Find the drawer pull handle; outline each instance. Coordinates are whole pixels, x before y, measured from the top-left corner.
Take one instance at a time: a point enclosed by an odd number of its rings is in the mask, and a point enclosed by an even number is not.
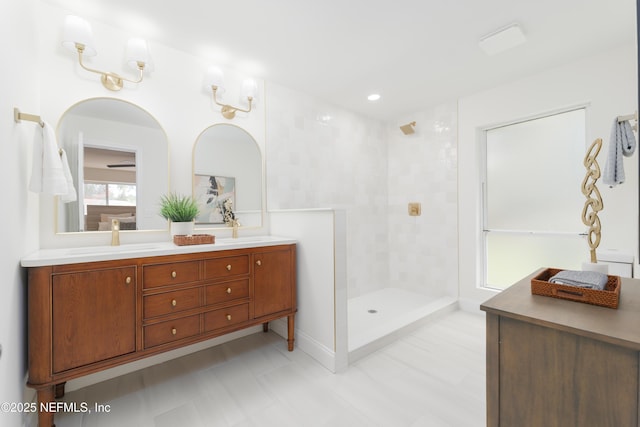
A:
[[[226,266],[226,269],[229,271],[231,271],[232,267],[230,264]]]
[[[176,271],[172,271],[171,276],[172,278],[176,278],[177,276],[177,275]]]
[[[257,260],[256,263],[256,265],[261,266],[261,260]]]
[[[177,334],[177,330],[176,328],[172,328],[171,333],[173,334],[171,335],[175,335]]]
[[[171,302],[171,304],[174,308],[177,304],[177,302],[174,298]]]
[[[226,317],[228,321],[231,321],[232,317],[230,314],[227,314]]]
[[[231,294],[232,293],[232,289],[231,288],[227,288],[226,291],[227,294]]]
[[[132,280],[130,276],[127,276],[125,280],[126,285],[127,284],[130,284]]]

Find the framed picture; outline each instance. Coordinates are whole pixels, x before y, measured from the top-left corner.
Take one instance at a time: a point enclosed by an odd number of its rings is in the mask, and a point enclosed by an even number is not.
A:
[[[222,205],[229,198],[235,207],[235,177],[226,177],[211,175],[202,175],[196,174],[194,184],[194,193],[200,209],[199,215],[195,219],[196,224],[220,224],[224,223],[222,211]]]

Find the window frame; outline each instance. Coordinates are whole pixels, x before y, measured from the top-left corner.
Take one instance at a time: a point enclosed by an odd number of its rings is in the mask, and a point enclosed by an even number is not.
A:
[[[562,237],[569,237],[574,236],[582,238],[587,236],[587,232],[557,231],[538,231],[522,229],[492,229],[488,227],[488,194],[487,190],[488,178],[488,140],[487,136],[490,131],[501,128],[571,112],[584,109],[585,140],[583,144],[586,151],[588,130],[587,125],[590,111],[588,102],[556,110],[549,111],[519,119],[483,127],[480,132],[479,145],[479,166],[480,195],[479,244],[478,248],[481,262],[479,270],[480,276],[478,288],[495,291],[501,291],[509,287],[490,284],[488,279],[489,271],[489,259],[488,236],[492,233],[498,233],[512,235],[528,235]]]

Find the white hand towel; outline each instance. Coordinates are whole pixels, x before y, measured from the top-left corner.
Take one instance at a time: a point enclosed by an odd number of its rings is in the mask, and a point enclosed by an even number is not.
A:
[[[62,163],[56,140],[55,132],[52,126],[45,122],[42,128],[42,138],[35,138],[33,150],[34,154],[33,159],[33,167],[29,189],[32,191],[55,195],[62,195],[67,194],[68,189],[67,181],[64,174]]]
[[[605,164],[603,176],[603,182],[612,187],[616,185],[621,184],[625,181],[625,176],[623,162],[623,157],[629,157],[634,153],[636,146],[636,140],[629,121],[619,122],[616,117],[612,127],[607,160]]]
[[[32,164],[32,169],[29,186],[30,191],[38,193],[42,192],[42,177],[43,169],[42,171],[43,159],[43,143],[42,136],[41,132],[36,131],[34,134]]]
[[[62,148],[61,151],[61,158],[63,170],[67,185],[67,193],[61,196],[61,202],[66,203],[72,202],[77,200],[77,195],[75,187],[74,188],[73,178],[70,170],[66,153]]]

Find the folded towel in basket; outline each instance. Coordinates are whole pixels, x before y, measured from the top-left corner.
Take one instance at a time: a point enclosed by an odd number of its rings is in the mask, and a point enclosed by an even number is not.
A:
[[[583,271],[565,270],[559,272],[548,280],[551,283],[561,284],[591,289],[603,290],[607,284],[608,278],[606,274],[594,271]]]

